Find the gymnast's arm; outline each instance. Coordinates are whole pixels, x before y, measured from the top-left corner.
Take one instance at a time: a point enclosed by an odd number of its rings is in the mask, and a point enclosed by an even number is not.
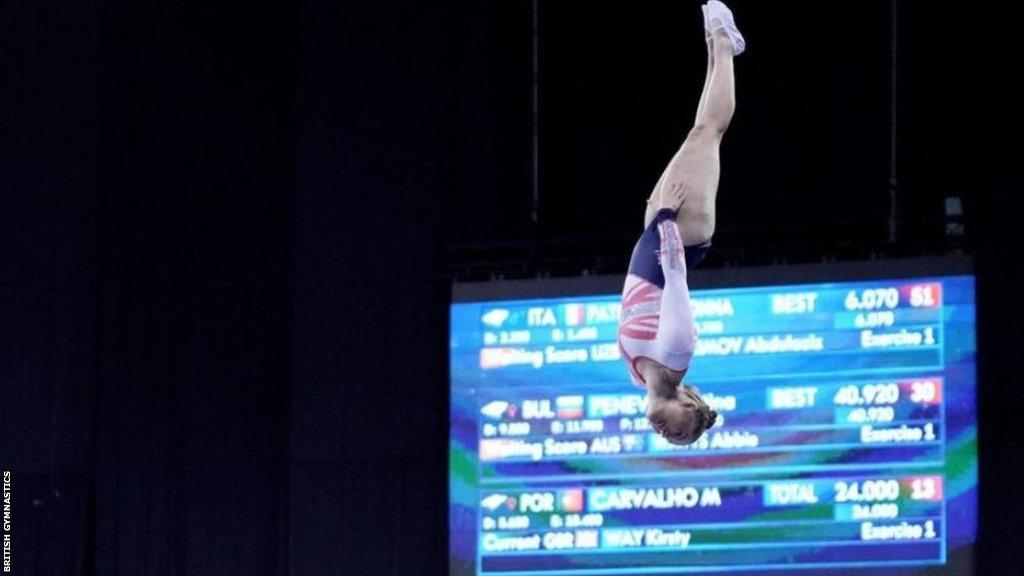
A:
[[[678,226],[675,220],[668,219],[661,222],[658,229],[661,240],[660,263],[665,279],[665,284],[663,289],[657,343],[664,355],[667,367],[676,371],[684,371],[688,368],[694,353],[697,338],[687,282],[687,271],[683,245]]]

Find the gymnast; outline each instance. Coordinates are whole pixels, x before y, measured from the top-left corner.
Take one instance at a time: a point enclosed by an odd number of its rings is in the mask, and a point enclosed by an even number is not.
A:
[[[716,422],[717,415],[702,398],[697,388],[681,383],[690,365],[697,339],[687,282],[687,269],[697,264],[707,254],[715,226],[715,203],[720,171],[719,146],[735,109],[733,57],[743,52],[745,44],[728,7],[722,2],[711,0],[703,7],[708,60],[706,77],[694,124],[680,147],[662,174],[647,202],[643,232],[633,251],[623,291],[618,333],[619,347],[633,382],[648,392],[647,415],[652,427],[668,441],[677,445],[691,444]]]

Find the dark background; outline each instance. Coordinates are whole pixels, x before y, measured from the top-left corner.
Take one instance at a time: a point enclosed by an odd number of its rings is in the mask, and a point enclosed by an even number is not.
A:
[[[0,5],[0,468],[12,470],[16,575],[441,574],[446,572],[446,311],[452,279],[623,272],[650,188],[689,127],[705,70],[698,2],[540,0],[539,218],[532,221],[531,4],[528,0],[421,2],[382,0],[265,3],[129,0],[6,1]],[[1015,574],[1024,506],[1018,487],[1024,459],[1019,364],[1022,283],[1018,202],[1023,164],[1013,46],[999,13],[931,2],[899,3],[898,164],[901,224],[897,243],[886,242],[889,157],[889,2],[735,2],[734,7],[750,49],[736,61],[738,112],[724,144],[717,245],[708,266],[943,253],[963,249],[974,254],[978,273],[982,513],[979,559],[983,574]],[[966,238],[946,238],[942,199],[955,194],[965,202]]]

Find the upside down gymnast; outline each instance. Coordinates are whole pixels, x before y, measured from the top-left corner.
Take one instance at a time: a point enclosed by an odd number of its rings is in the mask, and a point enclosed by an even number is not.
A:
[[[708,60],[706,77],[694,124],[680,148],[665,169],[648,200],[643,232],[633,251],[623,291],[618,333],[619,347],[633,382],[648,392],[647,415],[653,428],[669,442],[679,445],[691,444],[716,422],[717,415],[701,397],[697,389],[681,382],[688,370],[697,339],[687,283],[687,268],[695,265],[706,255],[715,227],[715,202],[720,172],[719,145],[735,110],[733,57],[744,51],[745,43],[727,6],[716,0],[710,0],[703,8]]]

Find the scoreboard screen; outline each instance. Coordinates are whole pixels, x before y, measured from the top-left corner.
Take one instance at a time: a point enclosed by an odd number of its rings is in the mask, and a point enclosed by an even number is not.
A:
[[[761,574],[969,574],[977,525],[977,453],[974,282],[970,275],[701,290],[691,291],[699,341],[686,382],[696,386],[720,418],[693,446],[674,447],[652,430],[645,416],[646,393],[631,383],[616,345],[619,294],[454,303],[451,309],[450,357],[449,550],[451,575],[572,575],[742,573]]]

